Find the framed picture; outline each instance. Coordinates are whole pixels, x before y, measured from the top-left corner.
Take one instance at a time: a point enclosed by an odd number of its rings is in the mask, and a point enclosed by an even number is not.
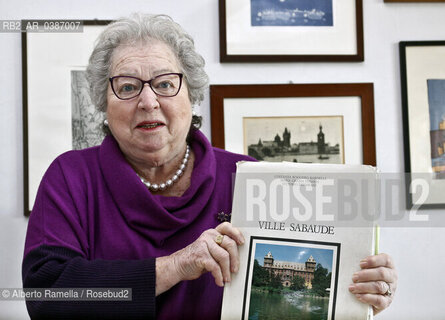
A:
[[[110,21],[83,21],[83,31],[58,33],[50,32],[22,32],[23,107],[23,142],[24,164],[24,214],[28,216],[35,200],[37,190],[43,175],[52,161],[63,152],[73,149],[78,149],[100,144],[103,136],[98,125],[101,121],[102,115],[96,111],[90,100],[85,74],[85,70],[94,42],[99,34]]]
[[[243,85],[210,85],[211,111],[211,132],[213,145],[233,152],[247,154],[259,160],[272,161],[286,161],[303,162],[361,164],[376,165],[374,116],[373,83],[356,83],[354,84],[287,84]]]
[[[445,62],[443,58],[445,54],[445,41],[412,41],[399,43],[400,52],[401,79],[402,97],[402,106],[404,130],[405,170],[408,176],[407,182],[407,207],[428,208],[440,208],[445,207],[445,200],[443,193],[445,185]],[[425,188],[419,188],[416,193],[409,190],[417,190],[411,183],[418,181],[417,177],[428,184],[428,193]]]
[[[259,62],[330,61],[334,62],[345,61],[364,61],[364,55],[362,0],[288,0],[284,1],[270,0],[219,0],[220,44],[220,62]]]

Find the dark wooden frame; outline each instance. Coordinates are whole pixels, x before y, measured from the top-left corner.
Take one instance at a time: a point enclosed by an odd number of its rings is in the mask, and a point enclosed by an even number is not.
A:
[[[406,198],[406,206],[408,210],[414,207],[412,196],[413,195],[409,192],[412,178],[411,175],[412,174],[411,165],[412,160],[410,155],[411,153],[411,149],[409,131],[410,126],[409,121],[409,109],[407,80],[407,72],[406,49],[407,47],[420,46],[445,46],[445,41],[403,41],[399,43],[400,66],[401,82],[402,117],[403,123],[404,151],[404,161],[406,177],[406,186],[405,190]],[[426,204],[418,205],[418,209],[430,209],[445,208],[445,199],[443,204]]]
[[[364,61],[364,49],[363,26],[363,0],[355,0],[356,4],[356,31],[357,53],[349,55],[336,54],[330,55],[309,55],[305,54],[289,55],[280,54],[274,55],[232,55],[227,53],[226,13],[226,0],[219,0],[219,15],[220,37],[220,62],[300,62],[359,62]]]
[[[22,112],[23,134],[23,163],[24,193],[24,215],[29,216],[31,212],[29,206],[29,165],[28,161],[29,157],[28,148],[29,150],[28,139],[28,71],[28,62],[27,58],[28,54],[27,35],[27,32],[22,32],[21,36],[22,52],[22,96],[23,102]],[[81,21],[84,26],[105,25],[109,24],[112,20],[75,20],[77,21]],[[25,25],[23,22],[23,20],[21,25]],[[62,20],[56,20],[59,21],[64,21]]]
[[[374,121],[374,104],[373,83],[346,83],[344,84],[288,84],[254,85],[210,85],[210,91],[211,113],[211,126],[212,144],[216,147],[225,149],[224,132],[224,99],[229,98],[253,98],[308,97],[328,97],[357,96],[361,98],[361,105],[363,157],[363,164],[376,166],[375,130]]]

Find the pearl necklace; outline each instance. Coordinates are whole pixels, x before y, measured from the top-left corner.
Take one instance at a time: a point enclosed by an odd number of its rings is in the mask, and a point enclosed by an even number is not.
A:
[[[146,180],[137,173],[137,174],[141,181],[150,190],[155,192],[159,190],[164,190],[169,187],[173,185],[183,174],[189,159],[190,153],[190,149],[189,145],[187,145],[185,154],[180,166],[173,176],[165,182],[160,184],[152,184],[148,181]]]

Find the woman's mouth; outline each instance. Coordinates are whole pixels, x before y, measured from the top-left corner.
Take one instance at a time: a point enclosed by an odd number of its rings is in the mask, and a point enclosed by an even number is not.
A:
[[[164,126],[164,123],[160,122],[142,122],[144,123],[139,123],[136,127],[136,128],[141,129],[150,130],[155,129],[159,127]]]

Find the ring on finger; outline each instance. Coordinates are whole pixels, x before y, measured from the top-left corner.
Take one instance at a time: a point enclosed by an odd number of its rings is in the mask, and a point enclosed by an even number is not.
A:
[[[223,241],[224,235],[219,234],[219,235],[216,236],[214,240],[218,245],[221,245]]]
[[[392,296],[392,293],[389,283],[386,283],[388,287],[387,291],[382,295],[390,297]]]

